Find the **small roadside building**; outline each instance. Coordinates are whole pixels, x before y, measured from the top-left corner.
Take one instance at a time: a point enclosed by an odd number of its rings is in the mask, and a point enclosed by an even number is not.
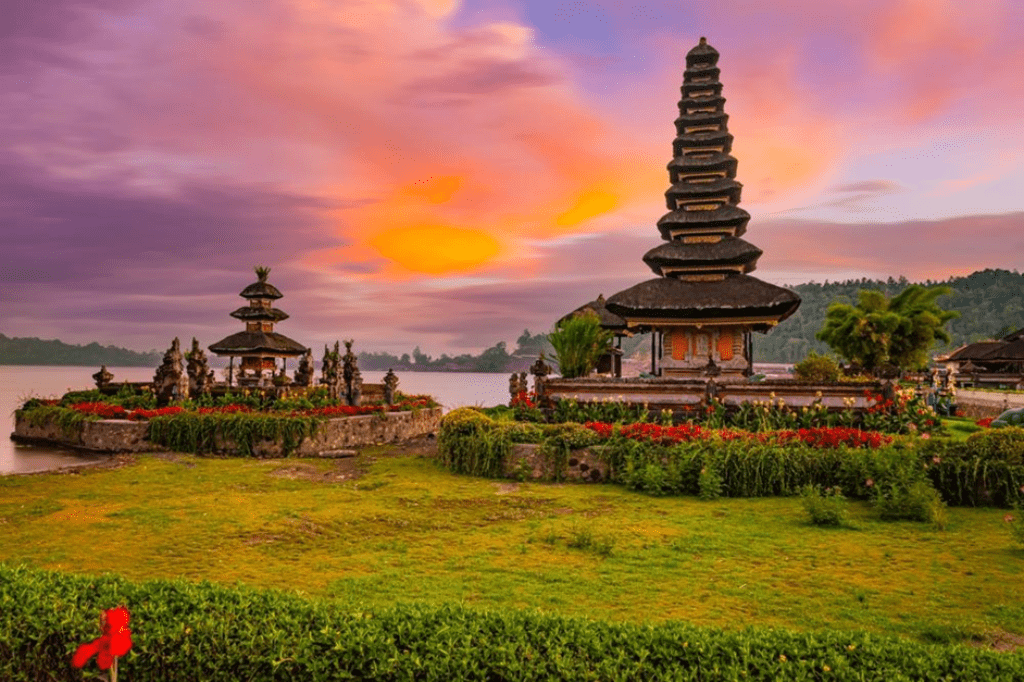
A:
[[[274,324],[290,317],[284,311],[272,306],[275,301],[283,297],[280,291],[266,280],[271,268],[255,267],[258,281],[244,288],[239,295],[247,300],[248,304],[232,312],[231,316],[245,323],[245,330],[227,337],[209,346],[209,350],[216,355],[230,357],[228,385],[234,384],[234,361],[236,357],[240,358],[240,377],[245,378],[247,372],[252,372],[253,379],[258,382],[266,370],[271,376],[277,372],[277,358],[282,359],[281,372],[286,369],[287,358],[302,356],[308,349],[295,341],[274,331]]]

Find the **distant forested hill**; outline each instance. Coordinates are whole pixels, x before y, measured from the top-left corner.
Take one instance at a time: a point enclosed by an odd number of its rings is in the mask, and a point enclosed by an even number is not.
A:
[[[51,365],[99,367],[100,365],[130,367],[137,366],[158,366],[163,355],[158,352],[141,353],[113,346],[101,346],[95,342],[85,346],[66,344],[58,340],[43,340],[36,338],[13,338],[0,334],[0,365]]]
[[[965,344],[988,338],[998,338],[1024,326],[1024,275],[1006,270],[986,269],[964,277],[955,277],[942,281],[915,282],[927,286],[949,286],[953,292],[936,300],[942,309],[960,311],[960,317],[947,323],[946,329],[952,338],[952,343],[933,347],[933,354],[945,352]],[[754,354],[756,362],[798,362],[811,350],[822,353],[830,350],[826,344],[815,339],[815,335],[823,327],[827,307],[834,302],[856,304],[858,289],[877,289],[892,297],[913,283],[902,277],[897,280],[890,277],[887,281],[862,279],[820,284],[813,282],[790,287],[801,296],[802,302],[797,312],[766,335],[754,334]]]

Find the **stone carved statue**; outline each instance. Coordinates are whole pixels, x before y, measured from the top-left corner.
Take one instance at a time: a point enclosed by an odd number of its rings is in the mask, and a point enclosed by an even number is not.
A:
[[[210,368],[204,351],[200,348],[199,343],[195,337],[192,340],[191,350],[186,354],[187,362],[187,370],[190,394],[195,395],[209,394],[215,381],[214,372]]]
[[[165,354],[161,365],[155,372],[153,386],[158,405],[166,406],[171,400],[183,400],[189,398],[189,379],[184,369],[183,358],[180,348],[180,340],[176,337],[173,341],[171,346]]]
[[[940,387],[939,368],[936,366],[931,369],[931,386],[933,389],[937,389]]]
[[[333,351],[328,350],[326,344],[322,367],[322,376],[321,383],[326,385],[328,389],[329,397],[334,400],[338,400],[341,392],[340,390],[341,378],[339,364],[340,360],[339,345],[336,341]]]
[[[294,380],[297,385],[307,387],[312,386],[314,374],[313,358],[311,349],[308,349],[302,357],[298,368],[295,373]]]
[[[343,357],[343,375],[346,386],[350,385],[352,378],[354,369],[356,365],[356,357],[352,350],[352,346],[355,340],[346,340],[344,343],[347,351]],[[339,350],[336,342],[336,352]]]
[[[551,367],[544,362],[544,355],[542,352],[535,363],[530,368],[530,372],[535,378],[535,380],[545,378],[551,371]]]
[[[528,392],[528,385],[525,371],[518,374],[512,373],[509,380],[509,389],[511,400],[514,400],[519,394]]]
[[[711,377],[717,376],[721,373],[721,369],[714,361],[712,354],[709,351],[708,358],[708,363],[704,367],[702,373],[703,375]]]
[[[357,365],[357,357],[352,351],[352,347],[354,340],[345,340],[346,353],[343,357],[343,369],[342,373],[344,381],[346,402],[353,406],[358,404],[358,398],[355,391],[355,380],[358,375],[360,384],[359,391],[359,395],[361,395],[361,384],[362,380]]]
[[[353,365],[352,374],[349,384],[348,395],[348,404],[351,406],[359,406],[361,401],[361,397],[363,381],[360,370]]]
[[[108,371],[104,364],[102,365],[100,370],[96,373],[92,375],[98,389],[102,389],[111,383],[114,377],[112,373]]]
[[[544,353],[540,352],[537,360],[530,368],[530,372],[534,378],[534,391],[540,399],[544,394],[544,384],[546,376],[551,372],[551,367],[544,362]]]
[[[707,382],[705,388],[705,403],[709,405],[716,400],[720,392],[719,386],[711,377]]]
[[[399,382],[398,378],[390,367],[383,380],[384,388],[384,396],[385,402],[389,405],[393,405],[395,402],[397,387]]]

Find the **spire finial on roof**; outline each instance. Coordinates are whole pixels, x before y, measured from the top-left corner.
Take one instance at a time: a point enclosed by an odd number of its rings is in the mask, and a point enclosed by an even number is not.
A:
[[[260,282],[265,282],[267,279],[271,268],[263,266],[255,266],[254,269],[257,275]]]
[[[707,40],[706,37],[702,36],[701,38],[700,36],[699,44],[701,45],[705,45],[707,44]]]

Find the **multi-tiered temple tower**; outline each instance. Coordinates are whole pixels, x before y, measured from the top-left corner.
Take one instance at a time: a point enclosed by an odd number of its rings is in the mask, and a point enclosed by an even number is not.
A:
[[[288,318],[288,314],[273,306],[274,301],[283,297],[280,291],[268,282],[269,268],[256,267],[258,281],[244,288],[240,296],[248,300],[248,304],[229,314],[246,323],[246,329],[209,346],[210,351],[219,356],[229,356],[232,377],[234,357],[241,357],[240,374],[244,377],[246,371],[252,371],[257,378],[267,369],[272,376],[276,367],[276,358],[298,357],[306,353],[307,349],[296,341],[274,331],[274,324]]]
[[[794,313],[801,302],[798,294],[750,276],[762,251],[741,238],[751,216],[738,206],[742,185],[735,180],[737,160],[730,155],[733,137],[728,131],[717,52],[702,36],[699,45],[688,52],[673,146],[673,160],[668,164],[671,186],[666,193],[668,212],[657,224],[665,243],[652,249],[642,259],[658,276],[607,298],[606,309],[625,319],[630,331],[653,331],[661,343],[656,344],[657,373],[663,376],[693,377],[715,375],[739,377],[752,371],[751,331],[765,332]]]

